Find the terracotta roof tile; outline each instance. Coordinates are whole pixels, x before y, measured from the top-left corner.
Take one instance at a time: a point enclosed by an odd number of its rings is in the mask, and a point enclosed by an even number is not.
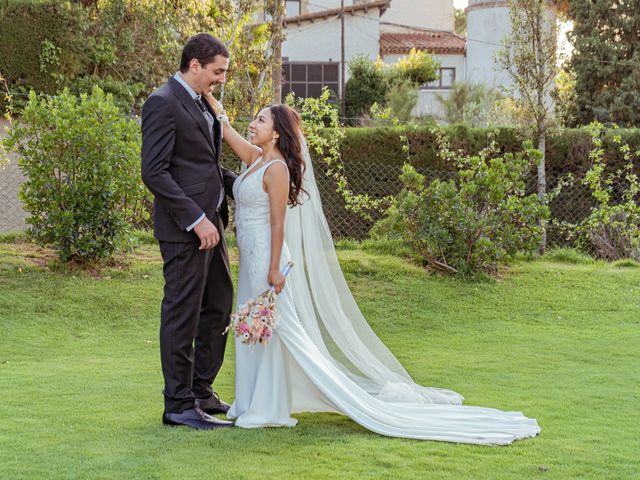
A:
[[[423,31],[411,33],[381,33],[380,38],[380,55],[393,54],[403,54],[408,53],[413,48],[437,54],[465,54],[465,38],[452,32],[428,31]]]

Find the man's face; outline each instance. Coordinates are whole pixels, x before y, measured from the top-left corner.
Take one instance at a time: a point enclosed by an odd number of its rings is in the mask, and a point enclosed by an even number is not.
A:
[[[199,93],[205,93],[212,90],[215,86],[226,83],[226,76],[229,66],[229,59],[221,55],[216,55],[213,62],[207,64],[203,67],[196,59],[193,63],[196,63],[195,68],[196,77],[198,81]]]

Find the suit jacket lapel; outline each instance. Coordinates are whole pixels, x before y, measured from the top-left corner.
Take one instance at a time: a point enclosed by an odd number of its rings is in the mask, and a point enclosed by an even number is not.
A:
[[[214,141],[210,132],[208,124],[203,114],[193,99],[181,84],[171,77],[169,80],[169,85],[175,95],[181,102],[198,125],[201,131],[214,151],[215,151]],[[216,127],[214,115],[214,130]]]
[[[222,136],[221,132],[222,128],[222,124],[218,121],[216,115],[208,101],[203,100],[206,110],[212,115],[213,121],[213,128],[212,126],[213,134],[213,141],[215,145],[215,150],[218,156],[220,151],[221,145]]]
[[[221,153],[222,131],[222,125],[217,119],[216,114],[212,110],[207,101],[206,103],[207,107],[213,116],[214,119],[213,130],[215,133],[215,139],[214,137],[216,156],[217,156],[216,160],[220,160],[219,159]]]

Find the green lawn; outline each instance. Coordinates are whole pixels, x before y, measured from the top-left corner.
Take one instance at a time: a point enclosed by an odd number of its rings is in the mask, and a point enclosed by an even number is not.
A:
[[[523,262],[512,265],[497,282],[474,283],[432,276],[402,260],[365,251],[352,246],[338,252],[349,282],[370,324],[420,384],[448,387],[465,395],[467,404],[518,410],[537,419],[542,428],[541,436],[504,447],[483,447],[380,437],[341,416],[330,414],[299,414],[300,425],[292,429],[196,431],[161,426],[162,384],[158,346],[158,324],[162,282],[160,261],[155,247],[144,247],[128,262],[97,273],[62,272],[50,267],[49,252],[27,245],[0,242],[0,478],[261,479],[265,478],[416,479],[638,478],[640,443],[640,268],[593,263]],[[231,347],[216,387],[226,400],[233,399],[233,351]]]

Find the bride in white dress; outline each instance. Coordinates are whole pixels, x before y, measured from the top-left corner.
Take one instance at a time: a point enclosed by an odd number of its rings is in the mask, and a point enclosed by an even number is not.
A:
[[[417,385],[366,323],[344,279],[322,209],[310,157],[300,131],[300,116],[286,105],[275,105],[262,110],[250,125],[251,142],[245,141],[226,121],[223,138],[247,166],[234,185],[236,234],[239,252],[237,306],[245,303],[273,285],[279,294],[277,301],[278,325],[269,344],[249,347],[236,338],[235,400],[228,413],[238,427],[294,426],[298,421],[290,415],[297,412],[335,412],[348,416],[367,429],[388,436],[477,444],[502,445],[539,434],[540,429],[536,421],[520,413],[462,405],[463,397],[453,391]],[[291,259],[295,265],[286,281],[280,270]]]

